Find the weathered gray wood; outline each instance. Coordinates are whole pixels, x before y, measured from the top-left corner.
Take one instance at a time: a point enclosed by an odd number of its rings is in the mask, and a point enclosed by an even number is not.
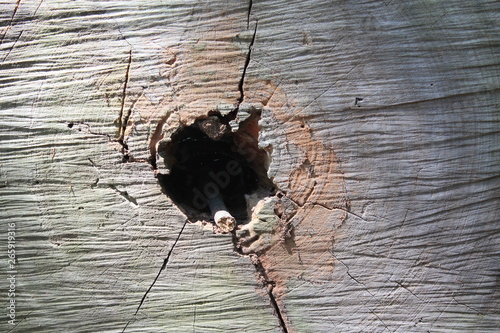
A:
[[[491,332],[499,331],[499,169],[499,5],[494,1],[420,1],[390,2],[300,1],[200,2],[192,1],[146,2],[4,1],[0,6],[0,154],[2,244],[6,244],[8,223],[16,223],[16,326],[9,325],[6,313],[0,324],[0,331],[27,332],[154,332],[283,332],[268,293],[254,267],[256,257],[275,287],[271,290],[288,332]],[[201,224],[185,224],[185,216],[162,194],[148,160],[158,123],[165,122],[164,131],[188,123],[212,110],[231,110],[242,96],[242,113],[249,104],[262,108],[260,144],[271,152],[270,176],[296,207],[293,244],[280,242],[277,234],[267,244],[256,244],[267,251],[252,259],[235,253],[231,235],[216,235]],[[8,280],[7,247],[2,245],[2,280]],[[253,37],[252,51],[240,94],[239,85]],[[168,263],[137,310],[167,256]],[[2,283],[1,308],[10,301]],[[119,143],[122,138],[128,146],[127,153]]]

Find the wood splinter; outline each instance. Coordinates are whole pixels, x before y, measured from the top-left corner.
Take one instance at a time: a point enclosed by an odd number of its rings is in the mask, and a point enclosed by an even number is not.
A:
[[[235,228],[236,224],[236,220],[228,211],[226,207],[220,194],[219,194],[209,199],[209,206],[216,225],[219,227],[222,232],[227,233],[231,232]]]

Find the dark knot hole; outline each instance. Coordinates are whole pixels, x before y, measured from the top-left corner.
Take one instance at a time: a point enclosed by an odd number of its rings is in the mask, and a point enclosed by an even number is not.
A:
[[[170,171],[168,174],[158,174],[158,180],[163,190],[173,201],[189,218],[204,219],[208,213],[212,215],[215,206],[219,207],[222,202],[231,214],[240,224],[248,219],[249,212],[246,196],[262,189],[268,193],[273,186],[267,175],[266,158],[268,154],[258,147],[256,138],[252,136],[250,131],[243,126],[237,133],[229,132],[216,139],[211,138],[196,124],[181,128],[172,135],[168,144],[163,147],[161,152]]]

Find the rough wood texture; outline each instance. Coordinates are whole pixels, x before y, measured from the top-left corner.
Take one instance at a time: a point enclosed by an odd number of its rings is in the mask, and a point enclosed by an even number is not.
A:
[[[13,326],[3,314],[0,331],[17,332],[496,332],[500,326],[498,226],[500,182],[499,81],[499,33],[500,7],[497,1],[235,1],[101,2],[37,1],[25,0],[0,3],[0,158],[2,245],[7,236],[7,222],[16,224],[16,320]],[[286,224],[293,226],[293,235],[269,234],[269,241],[241,249],[250,256],[236,253],[231,235],[218,235],[199,224],[185,223],[185,215],[162,193],[152,171],[150,156],[162,135],[215,109],[225,115],[237,106],[242,110],[261,108],[259,144],[269,152],[272,160],[268,174],[286,195],[282,201]],[[2,246],[2,308],[9,303],[4,285],[9,271],[6,246]]]

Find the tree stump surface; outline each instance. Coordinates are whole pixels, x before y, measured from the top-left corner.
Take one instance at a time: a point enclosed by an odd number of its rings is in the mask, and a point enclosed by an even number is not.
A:
[[[365,1],[165,1],[18,1],[0,3],[0,191],[2,227],[1,277],[2,332],[497,332],[500,325],[498,216],[500,212],[499,26],[500,7],[497,1]],[[258,126],[251,129],[269,158],[268,175],[280,192],[280,216],[262,202],[258,206],[275,225],[238,249],[234,235],[214,232],[210,223],[186,222],[186,216],[163,192],[154,174],[166,168],[156,151],[158,142],[176,130],[214,113],[226,115],[237,110],[236,127],[258,110]],[[15,320],[9,324],[9,303],[15,300]],[[8,277],[15,276],[15,296],[9,293]],[[15,244],[15,261],[9,261],[8,244]],[[15,231],[15,240],[8,240],[8,232]]]

